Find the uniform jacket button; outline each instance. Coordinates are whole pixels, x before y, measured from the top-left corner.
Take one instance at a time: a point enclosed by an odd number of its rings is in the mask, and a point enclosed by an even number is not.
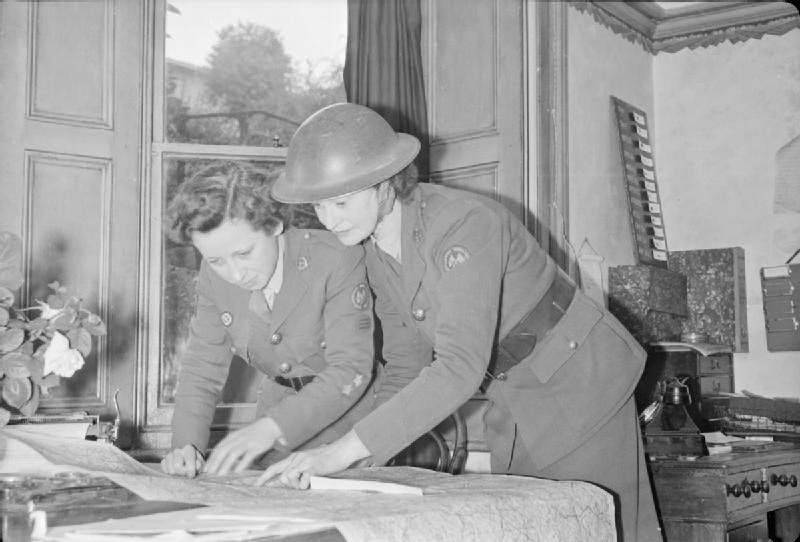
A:
[[[279,344],[282,340],[282,335],[279,333],[275,333],[270,337],[270,342],[274,345],[275,345]]]
[[[418,321],[422,321],[425,320],[426,315],[424,309],[414,309],[412,313],[414,319]]]
[[[568,347],[572,350],[576,350],[578,347],[578,343],[575,341],[571,341],[568,343]]]
[[[230,348],[231,353],[235,355],[236,353],[236,347],[232,346]]]
[[[286,374],[291,371],[292,367],[288,362],[284,362],[280,364],[278,368],[279,370],[282,374]]]
[[[503,372],[497,374],[495,378],[500,381],[505,381],[507,378],[507,374]]]
[[[325,342],[324,340],[320,342],[320,347],[321,349],[325,349],[327,345],[326,344],[326,340]]]

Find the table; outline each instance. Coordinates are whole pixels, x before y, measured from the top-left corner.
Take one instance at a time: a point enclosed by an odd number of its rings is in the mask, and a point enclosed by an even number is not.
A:
[[[5,450],[7,467],[19,464],[15,461],[37,452],[42,461],[29,463],[32,468],[50,468],[57,472],[81,470],[109,479],[142,502],[181,502],[204,507],[179,510],[55,528],[48,531],[47,541],[104,540],[122,532],[132,542],[129,534],[147,529],[149,534],[178,531],[193,532],[220,530],[246,534],[250,540],[273,534],[272,541],[291,536],[307,535],[305,540],[385,541],[390,542],[436,541],[534,540],[549,541],[572,540],[616,541],[613,496],[600,487],[584,482],[556,481],[509,475],[473,474],[454,475],[412,467],[377,467],[347,470],[339,476],[404,484],[420,490],[413,496],[346,490],[297,490],[253,485],[262,471],[253,471],[225,476],[202,475],[194,479],[168,476],[135,460],[113,446],[76,439],[63,439],[27,431],[0,431],[0,451]]]
[[[422,489],[423,495],[399,495],[338,490],[299,490],[257,487],[251,484],[261,473],[256,471],[230,477],[202,477],[192,480],[164,476],[118,473],[91,473],[104,476],[146,500],[120,505],[127,512],[132,505],[142,507],[143,515],[94,523],[84,510],[81,520],[88,523],[50,528],[46,541],[105,540],[111,536],[145,528],[160,532],[176,531],[199,532],[209,530],[247,527],[247,538],[236,536],[235,540],[265,540],[285,542],[449,541],[522,540],[549,541],[573,540],[616,541],[613,497],[600,488],[584,482],[561,482],[518,476],[479,474],[452,475],[411,467],[379,467],[347,471],[347,475],[359,478],[409,484]],[[27,516],[1,513],[5,532],[3,540],[26,541]],[[152,501],[171,502],[178,500],[203,506],[153,514]],[[129,537],[130,542],[146,539]]]
[[[671,459],[651,461],[650,466],[667,542],[731,542],[769,540],[795,541],[800,533],[800,520],[797,515],[800,510],[800,448],[789,450],[731,453],[700,457],[693,461]]]

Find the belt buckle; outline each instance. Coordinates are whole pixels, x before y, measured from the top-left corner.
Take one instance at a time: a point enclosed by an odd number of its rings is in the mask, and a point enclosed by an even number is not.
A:
[[[482,392],[486,393],[490,384],[494,381],[505,381],[507,378],[507,373],[503,371],[500,372],[495,375],[490,371],[486,368],[484,377],[479,387]]]
[[[486,374],[491,380],[505,381],[507,378],[507,373],[503,371],[500,372],[495,375],[494,375],[490,372],[487,369]]]

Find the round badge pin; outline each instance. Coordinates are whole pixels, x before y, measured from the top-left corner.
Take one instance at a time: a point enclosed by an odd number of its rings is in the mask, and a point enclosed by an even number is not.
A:
[[[233,321],[233,317],[231,313],[226,311],[222,313],[221,312],[220,319],[224,326],[229,327],[230,327]]]

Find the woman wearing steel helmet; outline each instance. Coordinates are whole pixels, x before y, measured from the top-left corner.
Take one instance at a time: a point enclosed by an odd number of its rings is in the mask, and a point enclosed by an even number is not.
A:
[[[412,162],[421,146],[414,136],[395,132],[378,114],[363,106],[337,103],[313,114],[297,131],[289,147],[285,174],[273,186],[273,197],[281,202],[312,202],[321,221],[345,246],[364,242],[369,280],[375,295],[375,311],[382,326],[385,381],[378,392],[379,406],[342,438],[327,447],[299,452],[267,469],[261,481],[279,475],[282,483],[301,488],[308,486],[310,475],[332,473],[359,462],[382,464],[449,415],[482,388],[491,402],[483,420],[494,472],[594,482],[616,495],[620,536],[627,540],[660,540],[632,393],[644,366],[645,352],[615,318],[576,288],[521,223],[499,203],[475,194],[442,186],[418,183]]]

